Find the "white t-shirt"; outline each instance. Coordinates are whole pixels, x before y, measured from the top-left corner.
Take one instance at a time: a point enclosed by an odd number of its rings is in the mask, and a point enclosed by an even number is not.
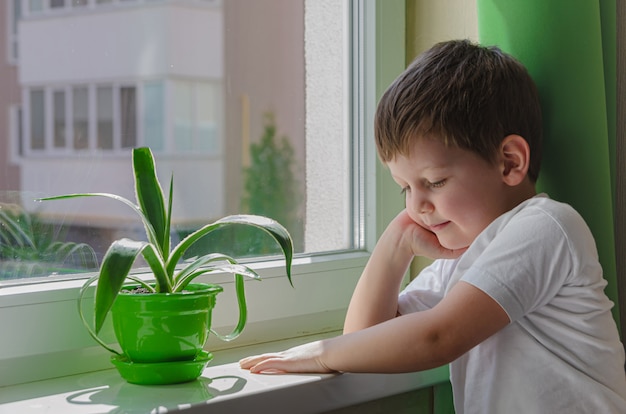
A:
[[[570,206],[539,195],[523,203],[498,218],[485,229],[460,258],[453,260],[437,260],[408,285],[399,296],[399,312],[403,314],[433,308],[458,280],[462,280],[479,288],[499,303],[512,321],[509,325],[450,364],[450,375],[457,414],[520,413],[626,413],[626,377],[624,369],[624,351],[610,310],[614,304],[604,294],[605,283],[594,240],[582,217]]]

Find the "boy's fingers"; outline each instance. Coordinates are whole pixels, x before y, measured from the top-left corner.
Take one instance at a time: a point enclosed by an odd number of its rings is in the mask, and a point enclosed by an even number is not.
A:
[[[243,369],[248,369],[252,373],[283,373],[287,371],[284,368],[285,362],[281,359],[279,355],[273,354],[266,354],[244,358],[239,361],[240,367]]]
[[[263,355],[259,355],[247,357],[240,360],[239,364],[242,369],[249,369],[263,361],[276,356],[277,355],[264,354]]]
[[[260,373],[285,373],[286,371],[280,368],[281,365],[279,360],[275,359],[268,359],[262,361],[255,365],[250,368],[250,372],[259,374]]]

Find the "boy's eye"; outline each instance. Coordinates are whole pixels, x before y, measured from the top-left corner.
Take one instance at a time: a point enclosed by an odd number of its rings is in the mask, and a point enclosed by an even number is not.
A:
[[[403,195],[410,191],[410,187],[408,186],[401,188],[401,194]]]
[[[434,182],[427,182],[427,187],[432,188],[439,188],[444,186],[446,182],[446,179],[444,179]]]

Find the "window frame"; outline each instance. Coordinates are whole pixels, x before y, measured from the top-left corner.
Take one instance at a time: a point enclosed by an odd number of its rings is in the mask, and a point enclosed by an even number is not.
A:
[[[378,236],[387,224],[403,206],[403,200],[385,168],[378,162],[375,152],[372,126],[375,106],[381,91],[404,69],[405,59],[404,34],[405,6],[402,0],[353,1],[352,21],[361,23],[351,31],[358,34],[359,42],[354,45],[352,58],[358,71],[353,77],[352,137],[361,140],[353,155],[354,168],[359,172],[358,191],[353,195],[361,201],[358,220],[355,216],[356,241],[363,247],[357,250],[296,257],[293,264],[293,280],[295,288],[291,288],[284,273],[284,261],[268,260],[250,264],[263,278],[262,282],[251,281],[246,283],[249,317],[244,334],[231,345],[239,346],[328,332],[340,332],[351,294]],[[0,372],[10,374],[0,375],[0,387],[49,378],[111,368],[106,352],[90,338],[80,321],[76,307],[76,298],[84,280],[59,280],[46,283],[10,285],[0,283],[0,327],[4,328],[0,340]],[[223,284],[225,291],[218,298],[217,308],[213,315],[213,328],[223,333],[236,323],[237,314],[232,275],[211,276],[209,283]],[[212,352],[230,346],[210,338],[208,346]],[[112,342],[110,322],[100,337]]]

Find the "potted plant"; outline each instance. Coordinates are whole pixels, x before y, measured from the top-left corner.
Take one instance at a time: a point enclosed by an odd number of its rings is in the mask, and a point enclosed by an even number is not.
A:
[[[255,215],[238,215],[228,216],[202,227],[184,238],[175,246],[171,246],[170,230],[173,192],[173,175],[170,181],[167,201],[157,177],[153,155],[149,148],[134,148],[132,154],[136,203],[117,195],[106,193],[81,193],[42,198],[41,200],[56,200],[83,197],[104,197],[120,201],[134,210],[142,220],[147,241],[139,241],[122,238],[113,242],[105,254],[98,273],[84,283],[78,298],[79,314],[90,335],[101,345],[113,354],[111,359],[123,378],[129,382],[143,384],[164,384],[188,381],[197,378],[212,357],[210,353],[202,350],[211,331],[221,339],[229,341],[239,336],[245,326],[247,315],[244,287],[244,276],[256,279],[261,278],[253,269],[222,253],[210,252],[181,263],[184,252],[204,236],[224,226],[243,225],[259,229],[270,235],[280,246],[284,255],[288,279],[291,284],[291,265],[293,254],[293,244],[290,234],[281,224],[269,218]],[[211,314],[217,294],[223,290],[222,286],[214,284],[191,283],[196,277],[215,272],[228,272],[234,275],[236,292],[239,308],[239,321],[231,334],[222,336],[211,330]],[[114,331],[122,352],[116,351],[98,337],[109,311],[112,315]],[[86,321],[82,303],[85,292],[97,281],[94,300],[94,328]],[[131,273],[131,267],[140,254],[154,275],[154,282],[149,282]]]

